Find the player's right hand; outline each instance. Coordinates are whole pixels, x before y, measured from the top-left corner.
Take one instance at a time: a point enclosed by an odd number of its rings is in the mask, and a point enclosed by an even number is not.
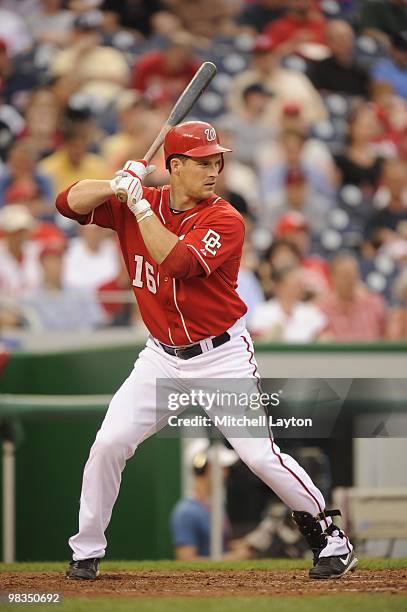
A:
[[[145,160],[139,160],[135,161],[131,160],[127,160],[120,172],[122,173],[131,175],[134,178],[138,178],[142,182],[146,176],[150,174],[155,171],[156,167],[153,165],[148,165]]]

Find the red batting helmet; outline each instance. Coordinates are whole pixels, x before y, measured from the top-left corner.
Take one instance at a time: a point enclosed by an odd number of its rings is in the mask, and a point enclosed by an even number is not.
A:
[[[172,128],[167,134],[164,141],[164,152],[166,165],[170,157],[177,154],[181,154],[190,157],[204,157],[220,153],[231,152],[231,149],[224,148],[220,145],[218,136],[215,129],[211,124],[200,121],[188,121],[180,124]],[[222,157],[222,165],[220,171],[223,169],[223,154]]]

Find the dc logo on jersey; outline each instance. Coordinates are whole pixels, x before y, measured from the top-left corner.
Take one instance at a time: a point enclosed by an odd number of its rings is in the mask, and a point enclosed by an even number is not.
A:
[[[206,234],[202,240],[205,246],[204,250],[201,249],[201,252],[207,251],[209,253],[214,256],[216,255],[219,248],[221,247],[220,236],[218,233],[211,229],[209,229]]]
[[[211,127],[212,128],[206,128],[204,131],[206,138],[209,142],[216,140],[216,133],[215,129]]]

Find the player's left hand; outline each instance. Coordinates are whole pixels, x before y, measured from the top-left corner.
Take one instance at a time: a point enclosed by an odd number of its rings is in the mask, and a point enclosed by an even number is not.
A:
[[[144,160],[136,161],[128,160],[124,165],[122,169],[115,173],[115,177],[109,182],[112,189],[116,196],[119,192],[127,194],[127,204],[134,215],[144,212],[150,207],[147,201],[143,199],[143,192],[142,181],[145,177],[156,169],[153,165],[148,166]]]

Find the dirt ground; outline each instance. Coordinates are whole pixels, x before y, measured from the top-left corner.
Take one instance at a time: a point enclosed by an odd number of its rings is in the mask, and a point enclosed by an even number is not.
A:
[[[226,596],[230,595],[253,596],[290,595],[340,593],[407,593],[407,569],[377,570],[360,570],[348,574],[340,580],[310,580],[305,570],[288,571],[268,570],[228,570],[152,571],[106,572],[102,571],[100,577],[94,582],[71,580],[56,572],[5,572],[0,573],[0,592],[23,592],[60,593],[68,597],[192,597]]]

